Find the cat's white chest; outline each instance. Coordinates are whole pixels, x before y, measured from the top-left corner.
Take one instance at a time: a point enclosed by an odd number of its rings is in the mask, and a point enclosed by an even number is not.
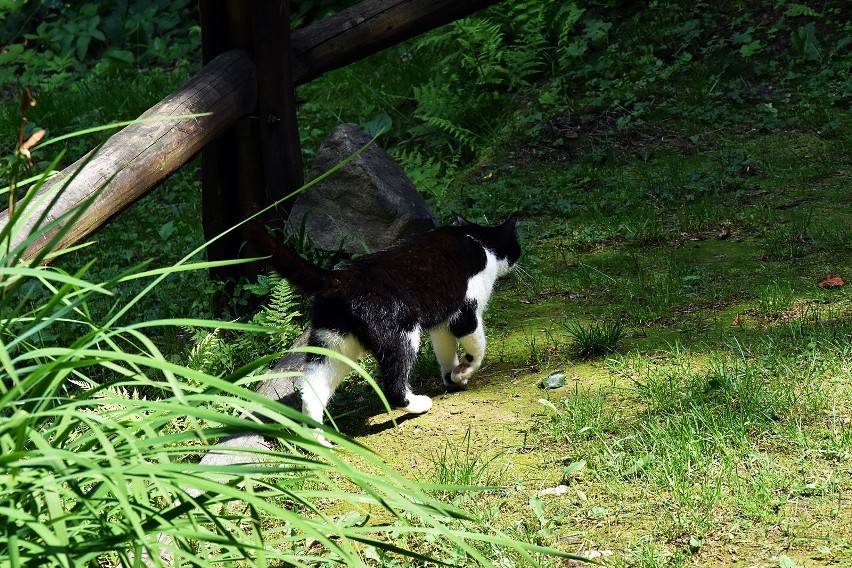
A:
[[[476,300],[477,310],[481,315],[492,293],[497,278],[509,270],[509,264],[504,260],[498,260],[496,256],[489,250],[484,248],[487,260],[486,265],[483,270],[471,277],[468,281],[468,285],[465,299],[469,301]]]

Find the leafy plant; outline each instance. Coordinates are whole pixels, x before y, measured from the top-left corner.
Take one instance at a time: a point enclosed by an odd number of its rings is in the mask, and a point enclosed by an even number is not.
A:
[[[281,353],[289,348],[302,331],[301,309],[302,301],[295,293],[287,281],[274,274],[270,276],[260,275],[256,284],[244,284],[243,288],[253,294],[266,298],[265,304],[250,318],[249,323],[253,328],[251,332],[222,329],[193,329],[192,347],[187,359],[187,366],[214,375],[229,374],[259,358],[270,353]]]
[[[614,429],[616,425],[613,411],[609,409],[603,391],[592,392],[575,385],[575,388],[565,400],[554,402],[542,399],[538,401],[551,411],[541,430],[559,443],[575,444],[580,441],[592,439]]]
[[[21,84],[32,87],[61,86],[91,71],[103,74],[137,65],[173,65],[180,60],[197,60],[200,38],[194,6],[189,0],[121,1],[102,3],[84,2],[66,6],[40,0],[13,2],[6,18],[0,20],[0,34],[8,43],[0,53],[0,85]]]

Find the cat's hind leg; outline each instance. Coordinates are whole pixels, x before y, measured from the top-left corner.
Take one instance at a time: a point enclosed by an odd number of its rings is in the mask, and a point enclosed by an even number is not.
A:
[[[303,414],[322,424],[327,405],[335,391],[345,377],[351,372],[352,368],[349,363],[330,355],[311,355],[306,364],[301,388],[302,408]],[[364,349],[355,337],[350,334],[344,335],[328,330],[317,330],[312,334],[311,345],[327,348],[353,361],[357,361],[363,353]],[[330,445],[324,437],[317,433],[317,440],[326,445]]]
[[[484,329],[481,318],[477,318],[479,319],[476,329],[471,333],[459,338],[459,342],[464,350],[465,354],[461,363],[455,367],[451,374],[450,379],[454,384],[464,386],[472,376],[480,367],[485,354],[486,340]]]
[[[457,337],[446,327],[442,326],[430,330],[430,338],[436,358],[440,366],[441,375],[443,384],[448,387],[457,386],[452,382],[451,377],[453,371],[459,364],[457,345]]]
[[[391,406],[418,414],[427,412],[432,406],[432,399],[425,395],[418,395],[413,393],[410,386],[410,379],[413,372],[415,360],[420,347],[420,329],[418,327],[411,331],[403,333],[396,337],[383,342],[374,349],[374,355],[382,371],[384,391],[386,397]]]

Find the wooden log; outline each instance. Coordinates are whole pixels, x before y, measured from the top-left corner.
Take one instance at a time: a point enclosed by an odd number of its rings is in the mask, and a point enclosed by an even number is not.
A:
[[[47,213],[45,224],[58,218],[101,191],[86,214],[65,233],[56,247],[61,248],[82,240],[112,217],[141,197],[234,123],[237,118],[255,110],[257,103],[255,67],[245,51],[231,51],[219,56],[177,90],[143,114],[140,118],[165,117],[209,112],[210,116],[139,123],[128,126],[107,140],[94,159],[83,165],[86,158],[82,158],[61,172],[56,180],[45,185],[43,192],[63,192],[62,196]],[[41,252],[58,229],[57,227],[30,245],[23,256],[29,260]],[[33,215],[30,221],[17,228],[13,237],[13,246],[23,241],[30,232],[37,215]],[[8,211],[0,214],[0,227],[9,222]],[[71,183],[66,183],[70,176],[79,170]]]
[[[293,67],[292,72],[293,80],[296,85],[307,83],[328,71],[342,67],[417,35],[466,16],[496,3],[500,0],[365,0],[360,3],[342,11],[335,15],[298,30],[292,34]]]

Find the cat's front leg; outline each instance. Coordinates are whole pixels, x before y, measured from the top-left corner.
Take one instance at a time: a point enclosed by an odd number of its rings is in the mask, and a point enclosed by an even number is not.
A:
[[[464,360],[453,369],[451,376],[451,380],[454,384],[464,386],[472,376],[481,366],[485,351],[486,343],[484,328],[480,319],[476,329],[471,333],[458,339],[465,352]]]
[[[458,386],[453,383],[451,378],[453,370],[459,365],[457,346],[457,339],[447,327],[438,327],[430,330],[430,338],[436,358],[440,366],[441,375],[443,384],[447,387]]]

